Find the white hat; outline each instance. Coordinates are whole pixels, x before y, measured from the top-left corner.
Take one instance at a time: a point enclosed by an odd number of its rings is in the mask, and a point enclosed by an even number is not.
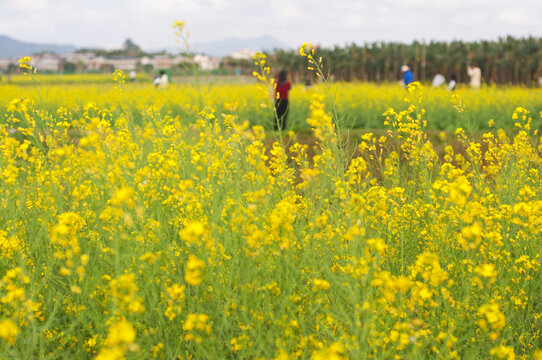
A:
[[[406,65],[402,65],[401,70],[402,72],[406,72],[407,71],[411,69]]]

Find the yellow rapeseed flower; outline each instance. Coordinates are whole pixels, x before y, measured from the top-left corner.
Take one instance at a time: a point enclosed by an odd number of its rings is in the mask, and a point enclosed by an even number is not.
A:
[[[17,325],[13,320],[9,319],[2,319],[4,320],[0,320],[0,338],[4,339],[8,344],[9,346],[13,346],[15,342],[17,336],[20,332],[20,330]]]

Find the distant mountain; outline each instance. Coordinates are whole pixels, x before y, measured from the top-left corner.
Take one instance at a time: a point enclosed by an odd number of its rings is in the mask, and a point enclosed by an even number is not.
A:
[[[71,45],[43,44],[25,42],[19,41],[4,35],[0,35],[0,58],[9,57],[14,57],[16,58],[30,55],[42,52],[53,52],[59,54],[70,52],[76,50],[76,47]]]
[[[260,36],[262,37],[248,38],[228,38],[216,41],[202,43],[196,45],[196,52],[221,57],[226,56],[237,50],[248,49],[255,51],[271,51],[277,49],[291,49],[291,46],[271,36]]]
[[[223,57],[228,55],[235,51],[245,49],[249,49],[255,51],[271,51],[277,49],[291,50],[293,47],[271,36],[260,36],[262,37],[246,38],[227,38],[220,40],[209,42],[190,44],[195,46],[195,52],[197,53],[220,57]],[[152,52],[165,51],[171,54],[178,54],[180,50],[178,47],[166,47],[168,48],[144,49],[148,52]]]

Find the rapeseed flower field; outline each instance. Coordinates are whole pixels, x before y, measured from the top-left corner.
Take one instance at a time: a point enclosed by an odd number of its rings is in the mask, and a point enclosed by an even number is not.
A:
[[[273,108],[269,102],[267,90],[262,91],[261,85],[255,82],[242,84],[211,77],[202,77],[200,86],[189,83],[173,83],[164,89],[154,89],[151,83],[142,79],[127,83],[122,96],[114,88],[114,82],[111,76],[94,74],[78,75],[65,75],[37,75],[37,84],[41,89],[41,99],[37,96],[33,81],[28,77],[14,77],[12,85],[0,84],[0,105],[3,109],[15,98],[32,99],[49,112],[54,114],[59,106],[64,108],[76,117],[82,116],[85,105],[92,102],[101,108],[106,108],[117,117],[121,112],[121,106],[128,110],[135,121],[141,124],[148,120],[143,110],[152,106],[162,115],[179,116],[186,120],[195,121],[200,110],[206,106],[212,107],[217,114],[233,114],[241,121],[249,121],[250,126],[259,125],[272,130]],[[443,88],[426,88],[423,105],[428,130],[453,132],[456,128],[469,126],[472,131],[486,131],[491,129],[487,123],[493,119],[494,127],[507,129],[515,127],[511,115],[518,106],[523,106],[535,115],[542,111],[539,90],[519,87],[488,86],[478,90],[461,87],[452,93]],[[387,108],[404,109],[406,91],[397,84],[345,83],[330,83],[330,91],[334,96],[334,101],[327,95],[323,101],[329,110],[336,108],[339,122],[343,128],[385,129],[383,113]],[[305,121],[309,117],[312,94],[324,92],[322,85],[316,84],[310,87],[294,84],[290,98],[291,106],[288,119],[289,127],[295,131],[309,132],[310,128]],[[457,95],[468,108],[468,118],[457,112],[451,95]],[[538,116],[533,116],[533,127],[541,128],[542,121]],[[6,114],[1,112],[0,120],[5,121]]]
[[[0,134],[0,358],[187,359],[417,359],[518,359],[542,358],[542,293],[541,260],[542,203],[540,114],[534,110],[537,95],[534,90],[492,88],[478,93],[431,91],[415,83],[407,90],[367,84],[339,84],[292,91],[292,109],[307,101],[303,127],[309,129],[315,141],[309,145],[297,141],[295,132],[277,135],[268,131],[271,103],[263,85],[188,87],[175,86],[163,91],[123,83],[119,72],[117,86],[85,85],[44,87],[36,93],[25,87],[3,87]],[[366,123],[382,132],[362,131],[353,148],[347,146],[347,114],[361,102],[380,115]],[[459,127],[443,134],[444,154],[438,154],[426,131],[439,108],[453,116]],[[520,106],[496,120],[474,118],[478,108],[503,110],[510,103]]]

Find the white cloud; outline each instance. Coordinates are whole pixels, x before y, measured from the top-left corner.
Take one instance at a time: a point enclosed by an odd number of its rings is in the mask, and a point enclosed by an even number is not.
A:
[[[51,0],[26,0],[24,1],[8,1],[3,3],[2,10],[5,11],[10,11],[23,13],[27,12],[31,12],[42,11],[48,8],[54,4]]]
[[[539,14],[536,14],[536,12],[530,11],[528,9],[510,8],[504,10],[499,13],[498,18],[502,21],[507,24],[514,25],[533,26],[537,24],[540,25],[541,23]]]

